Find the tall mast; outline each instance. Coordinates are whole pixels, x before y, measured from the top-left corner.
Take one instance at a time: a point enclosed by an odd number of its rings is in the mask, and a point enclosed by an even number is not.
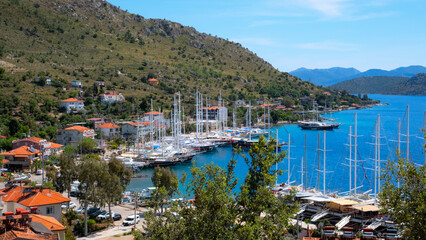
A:
[[[325,196],[326,188],[326,180],[325,182],[326,178],[326,132],[324,129],[323,135],[324,139],[323,140],[324,143],[322,144],[324,145],[323,152],[323,193]]]
[[[352,193],[352,126],[349,126],[349,171],[349,195],[353,194]]]
[[[291,178],[290,171],[291,171],[290,164],[290,132],[288,135],[288,175],[287,173],[288,177],[288,184],[290,184],[290,176]]]
[[[407,143],[406,156],[407,160],[409,160],[409,105],[407,105],[407,132],[406,139]]]
[[[152,138],[154,137],[153,134],[153,120],[154,122],[153,117],[153,102],[151,98],[151,106],[150,121],[150,140],[152,144],[154,139]]]
[[[248,123],[249,127],[249,140],[251,140],[251,136],[252,132],[251,127],[251,101],[250,99],[249,106],[249,112],[248,116],[249,120],[249,125]]]
[[[197,89],[196,98],[196,137],[198,141],[199,124],[199,109],[198,104],[199,94]]]
[[[177,139],[178,148],[180,151],[181,147],[180,144],[181,128],[181,103],[180,92],[178,92],[178,126],[177,130],[178,128]]]
[[[319,185],[320,179],[320,158],[319,154],[320,148],[320,135],[318,132],[318,145],[317,150],[318,160],[317,165],[318,163],[317,172],[318,170],[317,181],[317,187],[318,191],[320,189]]]
[[[355,126],[354,143],[354,192],[356,195],[357,187],[357,114],[355,111]]]
[[[268,137],[270,138],[270,110],[269,101],[267,102],[268,108],[268,134],[269,136]]]
[[[425,130],[426,128],[426,111],[424,111],[424,118]],[[425,137],[425,147],[426,145],[426,135]],[[425,155],[425,165],[426,163],[426,153]]]
[[[206,112],[205,116],[206,126],[206,133],[210,132],[209,131],[209,127],[208,116],[209,108],[208,101],[208,97],[206,97]]]
[[[374,161],[375,159],[374,166],[374,195],[376,199],[377,197],[377,178],[378,158],[378,121],[376,121],[375,128],[375,146],[374,153],[375,151],[375,156]]]
[[[378,187],[378,192],[380,193],[381,184],[380,180],[381,174],[381,141],[380,124],[381,126],[380,118],[380,114],[378,114],[378,118],[377,123],[378,121],[377,128],[377,132],[378,136],[377,141],[377,167],[378,167],[377,171],[378,177],[377,175]]]
[[[304,180],[305,184],[305,189],[307,189],[307,136],[305,132],[305,182]]]
[[[278,128],[276,131],[276,157],[278,154]],[[278,181],[277,174],[277,169],[278,171],[277,166],[278,162],[276,162],[276,173],[275,171],[276,177],[276,186],[277,184],[277,179]]]

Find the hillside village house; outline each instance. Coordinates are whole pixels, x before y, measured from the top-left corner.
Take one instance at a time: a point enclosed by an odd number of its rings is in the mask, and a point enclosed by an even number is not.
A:
[[[120,93],[117,94],[116,92],[108,92],[106,93],[98,95],[100,96],[101,104],[105,105],[108,104],[116,102],[124,102],[125,100],[124,96]]]
[[[84,109],[84,102],[85,101],[74,98],[67,98],[69,99],[62,100],[60,101],[61,107],[63,107],[65,108],[67,113],[69,113],[73,110],[79,111]]]
[[[29,186],[21,186],[13,185],[0,190],[6,194],[1,197],[3,204],[3,212],[15,212],[15,210],[19,208],[30,211],[32,207],[37,207],[39,214],[46,216],[52,217],[61,222],[62,215],[62,211],[61,206],[64,203],[70,202],[70,199],[57,192],[52,190],[48,187],[43,187],[39,186],[35,187]]]
[[[66,145],[77,146],[81,141],[84,137],[94,139],[95,135],[95,130],[80,126],[72,126],[74,127],[69,127],[64,129],[58,130],[56,133],[56,140],[59,144]]]
[[[28,137],[28,138],[16,140],[12,141],[12,149],[14,149],[18,148],[22,146],[32,147],[37,150],[42,151],[43,149],[43,154],[46,156],[51,156],[49,155],[55,154],[59,152],[63,149],[64,145],[59,144],[51,142],[50,142],[45,139],[34,137]]]
[[[148,136],[150,132],[155,133],[158,129],[160,127],[164,128],[167,127],[156,123],[152,124],[149,122],[131,122],[129,123],[124,123],[122,126],[122,133],[123,137],[136,139],[137,137],[138,127],[139,129],[139,137],[141,137]]]
[[[0,153],[0,155],[4,156],[3,165],[11,171],[18,170],[29,169],[31,165],[33,160],[37,158],[41,155],[40,151],[32,147],[24,146],[22,146],[7,152]]]
[[[226,107],[220,106],[222,107],[216,106],[213,106],[209,107],[203,107],[203,112],[202,116],[203,120],[214,120],[219,120],[219,117],[224,118],[226,118],[228,115],[228,110]],[[207,119],[206,119],[206,115],[207,115]]]
[[[149,84],[153,86],[157,86],[159,83],[159,81],[158,80],[154,78],[150,78],[148,81],[148,85]]]
[[[150,122],[152,117],[152,121],[155,122],[164,122],[164,113],[161,113],[157,111],[154,111],[150,112],[144,113],[144,117],[142,119],[143,122]]]
[[[97,130],[99,130],[104,138],[108,139],[112,139],[120,136],[120,126],[117,125],[112,123],[105,123],[97,127]]]
[[[22,211],[21,209],[17,209],[16,214],[13,212],[6,212],[4,216],[0,216],[0,239],[5,239],[9,240],[14,239],[26,239],[49,240],[65,240],[65,232],[66,228],[58,221],[55,218],[38,214],[37,213],[38,209],[35,207],[28,211]]]
[[[78,88],[82,88],[83,85],[82,85],[81,81],[73,80],[71,83],[72,87]]]

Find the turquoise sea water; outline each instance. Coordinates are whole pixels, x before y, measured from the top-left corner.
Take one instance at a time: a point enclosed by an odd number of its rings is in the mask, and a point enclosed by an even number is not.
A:
[[[425,127],[424,111],[426,111],[426,96],[407,96],[369,95],[370,98],[380,100],[384,103],[389,103],[389,105],[357,110],[351,110],[334,113],[332,117],[337,119],[342,125],[337,129],[330,131],[326,131],[326,190],[333,192],[344,192],[349,190],[349,169],[348,165],[349,149],[349,126],[354,132],[354,116],[357,112],[358,144],[358,159],[363,160],[358,162],[357,175],[357,185],[360,191],[366,191],[374,188],[374,173],[371,169],[374,165],[374,145],[369,143],[374,143],[374,134],[375,122],[379,113],[381,120],[381,151],[382,167],[387,159],[395,160],[395,152],[397,147],[398,129],[398,118],[402,123],[401,149],[404,157],[406,154],[406,146],[405,139],[407,118],[406,109],[408,104],[410,108],[410,119],[409,123],[410,141],[410,156],[416,164],[421,164],[425,163],[425,157],[423,145],[425,141],[421,129]],[[288,134],[290,134],[291,143],[290,152],[290,180],[301,185],[301,159],[304,158],[305,134],[307,138],[307,186],[323,189],[322,172],[318,172],[318,133],[320,137],[319,147],[323,149],[323,131],[317,131],[301,130],[296,124],[279,126],[272,129],[274,133],[278,130],[279,141],[288,141]],[[202,166],[212,162],[224,168],[232,157],[232,147],[221,147],[214,151],[197,155],[193,160],[194,166]],[[133,179],[129,185],[127,190],[141,190],[152,185],[151,178],[153,169],[145,169],[137,173],[145,177]],[[247,172],[247,166],[241,158],[237,158],[238,160],[235,170],[235,174],[241,184]],[[171,167],[179,177],[186,171],[189,176],[191,164],[185,164]],[[284,158],[284,161],[278,164],[278,168],[288,171],[288,160]],[[278,182],[287,182],[288,178],[287,171],[278,177]],[[320,170],[323,170],[323,152],[319,151]],[[319,187],[317,183],[318,173],[320,177]],[[281,150],[286,151],[287,146]]]

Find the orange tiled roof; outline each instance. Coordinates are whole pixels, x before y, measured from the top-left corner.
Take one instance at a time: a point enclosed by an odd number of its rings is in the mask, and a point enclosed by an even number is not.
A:
[[[51,147],[49,148],[60,148],[65,146],[60,144],[59,144],[51,142],[50,141]]]
[[[41,141],[46,140],[41,138],[35,137],[28,137],[30,138],[26,138],[25,140],[34,141],[32,142],[39,143]]]
[[[100,128],[119,128],[119,126],[112,123],[105,123],[99,126],[97,127]]]
[[[152,115],[160,115],[164,114],[157,111],[154,111],[150,112],[144,113],[144,115],[151,115],[152,112]]]
[[[79,126],[75,126],[71,127],[65,128],[65,130],[76,130],[83,133],[85,131],[92,130],[90,129],[85,127]]]
[[[42,224],[48,229],[52,231],[61,231],[66,229],[62,224],[53,217],[36,214],[32,214],[30,215],[32,218],[32,222],[38,222]]]
[[[83,102],[85,101],[74,98],[67,98],[69,99],[61,100],[61,102]]]
[[[140,125],[138,126],[145,125],[145,126],[151,124],[150,122],[143,122],[139,123],[137,122],[134,122],[130,123],[127,124],[134,126]]]
[[[55,240],[59,239],[58,235],[56,234],[41,234],[30,232],[26,232],[15,230],[10,230],[12,231],[8,231],[0,235],[0,239],[8,240],[23,239],[29,239],[48,240]]]
[[[158,82],[158,80],[154,78],[151,78],[147,81],[150,82]]]
[[[2,140],[3,139],[7,138],[7,136],[1,136]]]
[[[35,149],[34,149],[35,151],[34,152],[30,151],[28,146],[22,146],[20,147],[15,149],[8,152],[1,153],[0,155],[8,156],[23,157],[27,157],[33,155],[39,154],[40,152],[39,150]]]
[[[266,104],[262,104],[258,106],[260,107],[267,107],[268,106],[267,102]],[[274,106],[275,104],[270,103],[269,106]]]
[[[24,189],[32,188],[29,186],[17,186],[15,187],[9,187],[1,190],[7,194],[2,196],[2,200],[6,202],[16,202],[22,205],[29,207],[46,205],[57,204],[61,204],[65,202],[69,202],[70,200],[69,198],[65,197],[59,193],[55,191],[48,189],[43,189],[35,188],[31,191],[27,190],[28,192],[24,194],[22,193]]]
[[[217,106],[212,106],[210,107],[203,107],[203,109],[214,110],[216,110],[222,108],[222,105],[221,107]]]

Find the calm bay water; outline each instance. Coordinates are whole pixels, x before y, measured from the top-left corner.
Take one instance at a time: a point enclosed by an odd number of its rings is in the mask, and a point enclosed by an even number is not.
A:
[[[349,190],[349,146],[349,127],[352,126],[353,135],[355,122],[354,116],[357,112],[358,146],[358,159],[363,160],[358,162],[357,175],[357,185],[359,190],[366,191],[374,188],[374,173],[371,169],[374,165],[374,141],[375,122],[379,113],[381,120],[381,156],[383,168],[387,159],[396,160],[395,153],[397,148],[398,130],[398,118],[402,123],[401,150],[406,157],[406,147],[407,117],[406,108],[408,104],[410,108],[409,132],[410,136],[410,156],[416,164],[421,164],[425,163],[425,157],[423,145],[425,141],[421,129],[425,127],[424,111],[426,111],[426,96],[405,96],[369,95],[370,98],[380,100],[387,105],[358,110],[351,110],[334,113],[332,117],[337,119],[342,125],[337,129],[330,131],[326,131],[326,190],[344,192]],[[287,142],[290,134],[291,143],[290,152],[290,181],[295,181],[295,184],[301,184],[301,162],[304,157],[305,139],[305,133],[307,138],[307,183],[309,187],[323,188],[323,173],[318,171],[318,133],[320,137],[319,148],[323,149],[323,131],[317,131],[301,130],[296,124],[279,126],[272,129],[274,133],[278,130],[279,140]],[[232,156],[232,147],[221,147],[212,152],[197,155],[193,160],[194,165],[201,167],[210,162],[225,168]],[[137,173],[143,178],[132,179],[127,189],[138,191],[153,185],[151,181],[153,169],[145,169]],[[235,174],[239,181],[239,185],[243,182],[248,168],[240,156],[236,164]],[[285,171],[278,179],[278,183],[287,182],[288,159],[284,159],[284,161],[278,164],[278,168]],[[178,178],[182,176],[183,172],[187,172],[189,177],[191,164],[172,166]],[[320,170],[323,171],[323,152],[319,151]],[[320,178],[319,187],[317,183],[318,174]],[[284,147],[282,151],[287,151],[288,147]]]

